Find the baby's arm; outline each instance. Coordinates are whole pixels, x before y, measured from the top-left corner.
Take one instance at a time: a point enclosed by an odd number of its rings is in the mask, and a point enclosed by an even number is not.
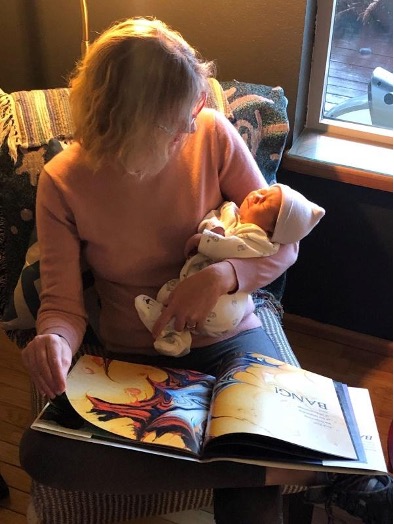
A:
[[[186,258],[193,255],[197,254],[199,251],[199,245],[202,238],[204,234],[204,230],[202,233],[198,233],[189,238],[186,243],[184,253]],[[224,237],[225,232],[223,227],[219,226],[215,226],[212,230],[205,230],[208,233],[213,233],[219,236]]]
[[[212,231],[205,230],[200,237],[198,245],[198,252],[208,257],[212,260],[217,261],[232,258],[249,258],[267,256],[277,253],[280,244],[273,243],[269,240],[265,232],[260,228],[252,224],[244,224],[239,227],[236,234],[225,237]]]
[[[200,223],[198,227],[198,233],[203,233],[204,230],[214,230],[218,228],[222,229],[224,235],[224,229],[222,221],[220,219],[220,210],[213,210],[208,213]]]

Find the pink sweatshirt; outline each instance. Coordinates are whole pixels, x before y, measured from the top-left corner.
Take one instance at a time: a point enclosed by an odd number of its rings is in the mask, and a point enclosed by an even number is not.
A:
[[[42,288],[40,309],[37,324],[37,333],[58,333],[66,338],[75,353],[81,342],[86,326],[86,313],[84,308],[80,264],[81,252],[93,271],[101,301],[100,336],[108,349],[120,352],[155,354],[152,343],[152,336],[139,319],[134,306],[134,297],[142,293],[154,297],[164,282],[177,277],[184,262],[184,248],[186,240],[197,231],[198,224],[209,211],[220,206],[224,200],[232,200],[238,205],[250,191],[267,185],[247,147],[231,123],[223,115],[205,108],[197,119],[197,131],[188,137],[181,150],[173,156],[163,170],[155,176],[140,178],[129,174],[119,167],[109,166],[94,172],[87,166],[83,149],[77,142],[48,162],[39,179],[37,202],[37,224],[41,255],[40,267]],[[249,259],[230,259],[238,278],[239,290],[250,292],[270,283],[286,270],[297,258],[298,244],[282,246],[278,253],[270,257]],[[243,320],[237,327],[237,331],[223,337],[260,325],[251,302]],[[201,347],[222,339],[198,336],[193,336],[193,347]]]

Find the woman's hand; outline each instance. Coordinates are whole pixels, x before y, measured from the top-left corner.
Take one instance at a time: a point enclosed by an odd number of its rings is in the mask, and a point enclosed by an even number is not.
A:
[[[181,281],[170,295],[161,315],[154,325],[152,332],[153,337],[157,338],[168,323],[174,318],[174,329],[179,332],[186,328],[197,332],[214,307],[219,297],[224,294],[229,292],[236,291],[238,283],[234,268],[231,263],[224,261],[209,266],[189,277]]]
[[[66,339],[56,334],[45,334],[41,335],[37,335],[26,347],[22,352],[22,360],[40,394],[52,398],[64,392],[66,388],[66,377],[72,361],[72,351]]]

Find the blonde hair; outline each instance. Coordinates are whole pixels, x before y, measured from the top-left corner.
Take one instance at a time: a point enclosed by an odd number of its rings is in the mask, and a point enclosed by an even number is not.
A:
[[[143,18],[133,18],[114,24],[94,41],[83,60],[78,64],[70,82],[71,92],[71,107],[75,128],[75,139],[81,142],[93,164],[97,167],[103,163],[117,159],[124,165],[132,159],[140,171],[143,163],[148,163],[151,155],[166,154],[163,139],[163,133],[156,133],[157,123],[164,124],[170,128],[190,120],[192,110],[207,88],[207,78],[214,73],[214,63],[204,61],[194,49],[175,31],[159,20]]]

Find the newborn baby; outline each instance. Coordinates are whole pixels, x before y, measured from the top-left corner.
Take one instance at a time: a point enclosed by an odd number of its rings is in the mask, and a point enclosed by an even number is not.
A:
[[[225,259],[269,256],[277,252],[281,244],[298,242],[311,231],[325,214],[324,209],[308,200],[298,192],[283,184],[275,184],[267,188],[250,192],[239,207],[233,202],[226,202],[206,215],[198,227],[198,232],[187,241],[185,251],[187,255],[191,254],[182,268],[178,279],[172,279],[164,284],[155,299],[144,295],[136,296],[135,306],[142,322],[151,331],[169,296],[181,280],[185,279],[209,265]],[[215,336],[234,329],[243,318],[248,299],[248,293],[240,291],[230,294],[222,295],[211,312],[199,328],[199,333]],[[182,332],[176,332],[171,322],[154,342],[154,347],[159,353],[178,357],[189,353],[192,340],[191,334],[195,326],[186,326]]]

